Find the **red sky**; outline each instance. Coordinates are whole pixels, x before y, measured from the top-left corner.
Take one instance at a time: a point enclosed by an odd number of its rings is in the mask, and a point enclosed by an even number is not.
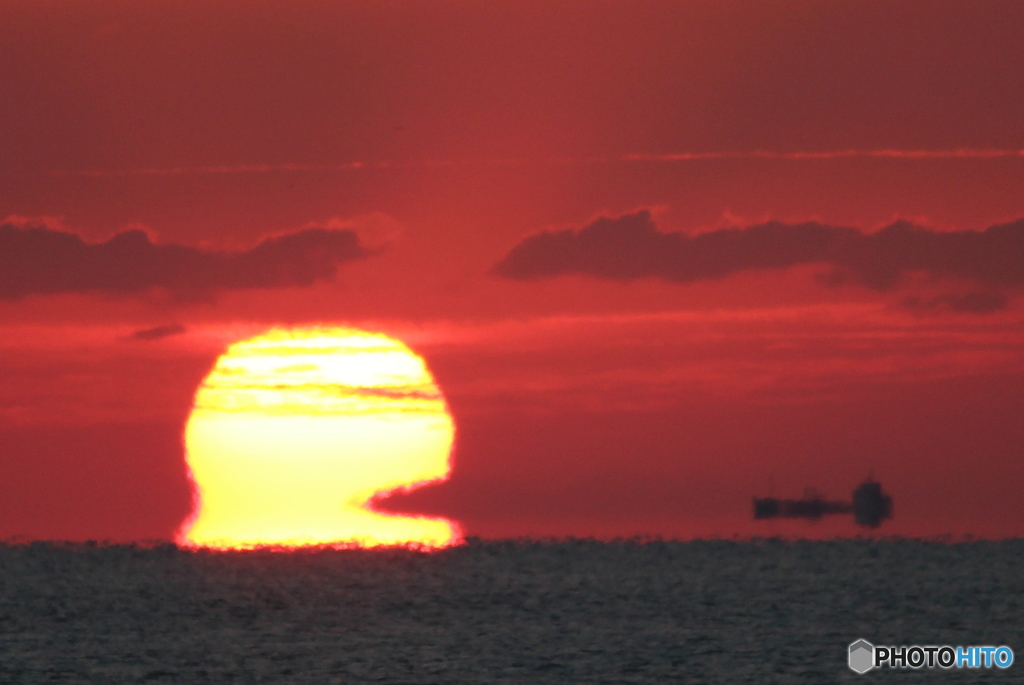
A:
[[[9,2],[0,7],[5,32],[0,117],[0,538],[168,539],[190,506],[180,437],[195,388],[227,343],[271,325],[332,322],[394,333],[424,355],[449,399],[460,432],[452,481],[391,500],[394,508],[452,516],[473,535],[855,535],[851,521],[775,523],[749,521],[752,494],[799,495],[806,485],[841,498],[871,472],[894,495],[896,515],[883,534],[1024,535],[1024,299],[1024,6],[1017,2],[740,2],[473,2],[110,2]]]

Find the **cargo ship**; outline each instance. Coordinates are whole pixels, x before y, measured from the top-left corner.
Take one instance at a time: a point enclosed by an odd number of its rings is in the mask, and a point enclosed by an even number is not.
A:
[[[880,483],[870,478],[863,482],[854,490],[850,501],[828,500],[816,495],[813,491],[805,492],[803,499],[753,498],[754,519],[797,518],[816,520],[826,515],[853,513],[856,525],[877,529],[884,520],[891,519],[893,510],[892,498],[883,491]]]

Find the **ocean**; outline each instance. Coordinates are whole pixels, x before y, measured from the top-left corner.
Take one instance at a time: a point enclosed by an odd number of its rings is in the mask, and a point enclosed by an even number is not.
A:
[[[755,541],[470,541],[462,546],[431,553],[404,549],[217,552],[184,550],[171,545],[143,546],[33,543],[0,545],[0,683],[800,683],[861,682],[1024,682],[1024,660],[1005,669],[877,669],[860,676],[847,668],[847,645],[861,637],[876,645],[1007,645],[1024,659],[1024,541],[935,542],[907,540]]]

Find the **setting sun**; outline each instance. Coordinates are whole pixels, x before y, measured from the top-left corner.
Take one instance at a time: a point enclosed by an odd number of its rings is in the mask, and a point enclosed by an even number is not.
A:
[[[381,334],[341,328],[274,329],[229,347],[198,389],[185,434],[188,464],[196,493],[193,511],[178,533],[180,544],[221,548],[347,544],[363,546],[416,544],[434,548],[451,544],[459,539],[458,525],[444,519],[390,515],[371,508],[375,495],[448,478],[454,426],[444,399],[423,360],[400,342]]]

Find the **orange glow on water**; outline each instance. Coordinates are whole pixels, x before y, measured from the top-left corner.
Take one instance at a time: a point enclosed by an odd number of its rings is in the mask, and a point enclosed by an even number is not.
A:
[[[243,548],[262,546],[342,545],[376,546],[414,544],[429,547],[447,546],[459,540],[458,525],[448,520],[387,514],[372,510],[372,499],[380,493],[448,478],[455,426],[444,399],[423,360],[402,343],[385,335],[344,328],[275,329],[230,346],[198,389],[185,434],[187,459],[195,489],[195,509],[179,531],[178,542],[192,547]]]

